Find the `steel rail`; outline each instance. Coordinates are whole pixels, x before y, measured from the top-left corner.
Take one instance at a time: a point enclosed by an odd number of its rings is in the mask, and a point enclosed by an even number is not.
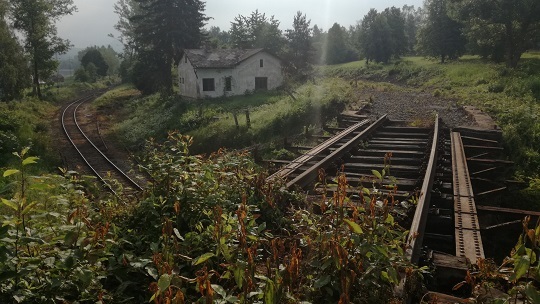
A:
[[[362,131],[347,142],[335,150],[327,156],[313,165],[308,169],[303,172],[295,178],[287,183],[287,188],[297,185],[301,187],[305,187],[316,178],[320,169],[324,169],[328,168],[333,161],[344,155],[358,145],[360,141],[364,139],[379,127],[389,120],[386,114]]]
[[[303,165],[310,161],[315,157],[319,155],[324,151],[347,136],[356,132],[365,125],[369,123],[369,120],[363,120],[347,128],[341,132],[311,149],[306,153],[300,156],[289,163],[278,171],[273,174],[267,178],[268,182],[278,179],[284,179],[300,168]]]
[[[435,177],[436,163],[438,154],[437,151],[439,136],[439,117],[436,115],[434,128],[430,155],[418,201],[408,237],[408,247],[406,251],[407,258],[413,263],[417,264],[419,260],[427,218],[433,183]]]
[[[61,119],[62,125],[64,132],[68,139],[77,151],[87,165],[91,170],[100,180],[114,195],[119,196],[114,190],[94,167],[90,163],[79,148],[75,143],[72,137],[70,136],[66,126],[66,114],[67,110],[77,103],[78,104],[73,111],[73,120],[75,125],[80,133],[91,146],[106,160],[107,164],[111,165],[120,176],[128,180],[130,184],[136,188],[136,190],[142,191],[144,189],[134,181],[125,173],[119,168],[92,142],[82,129],[78,123],[76,116],[77,111],[80,105],[90,100],[94,96],[88,96],[78,99],[71,103],[63,110]]]

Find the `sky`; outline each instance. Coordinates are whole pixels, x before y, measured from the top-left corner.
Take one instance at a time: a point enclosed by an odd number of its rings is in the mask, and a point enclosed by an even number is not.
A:
[[[356,24],[372,7],[380,11],[392,6],[401,8],[405,4],[417,7],[422,6],[423,0],[278,0],[207,0],[205,14],[211,18],[206,27],[217,26],[224,30],[228,30],[231,22],[238,15],[248,16],[257,9],[268,17],[273,16],[281,22],[280,27],[284,30],[292,27],[293,18],[297,11],[304,13],[311,22],[311,26],[316,25],[325,30],[331,27],[334,22],[346,27]],[[122,47],[118,41],[108,36],[108,34],[119,35],[113,28],[118,19],[113,7],[116,0],[74,0],[74,4],[78,7],[78,11],[69,16],[63,17],[57,24],[59,36],[65,39],[69,39],[76,48],[83,48],[94,45],[111,45],[116,49],[120,51]]]

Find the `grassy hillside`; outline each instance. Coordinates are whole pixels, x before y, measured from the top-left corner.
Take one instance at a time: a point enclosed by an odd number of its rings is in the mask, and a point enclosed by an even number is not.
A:
[[[354,99],[352,89],[348,81],[337,78],[330,78],[302,85],[293,93],[295,100],[285,92],[263,92],[250,95],[199,101],[188,101],[178,97],[164,99],[156,95],[140,98],[133,94],[130,102],[118,102],[106,96],[97,100],[98,109],[104,111],[109,108],[115,108],[119,116],[124,118],[115,127],[117,137],[130,146],[141,145],[148,137],[165,138],[168,130],[175,130],[192,135],[196,139],[192,148],[195,152],[211,152],[223,147],[236,148],[243,147],[301,133],[305,126],[317,125],[333,116],[349,102]],[[133,93],[131,87],[120,87],[112,94],[123,95]],[[246,111],[249,111],[250,127],[247,123]],[[236,113],[238,128],[235,122],[234,113]]]

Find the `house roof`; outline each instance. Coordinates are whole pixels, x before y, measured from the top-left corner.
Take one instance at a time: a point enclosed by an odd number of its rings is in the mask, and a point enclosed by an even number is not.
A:
[[[206,49],[186,49],[185,54],[189,59],[192,65],[196,68],[232,68],[252,56],[264,50],[260,48],[258,49],[214,49],[210,50]]]

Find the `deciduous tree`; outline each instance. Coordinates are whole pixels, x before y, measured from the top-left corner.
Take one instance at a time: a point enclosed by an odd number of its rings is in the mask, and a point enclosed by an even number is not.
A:
[[[535,39],[540,31],[540,1],[536,0],[456,0],[457,17],[467,25],[467,32],[469,37],[473,43],[478,41],[477,45],[484,49],[490,48],[497,52],[502,44],[504,51],[504,57],[508,67],[516,67],[523,53],[529,48],[534,46]],[[497,58],[495,53],[491,56]]]
[[[81,64],[86,68],[90,65],[88,64],[93,64],[94,68],[95,68],[96,74],[103,77],[107,75],[107,72],[109,67],[102,55],[97,49],[94,48],[89,50],[85,53],[81,59]]]
[[[41,100],[40,79],[50,77],[56,70],[58,62],[54,59],[55,54],[64,54],[69,48],[69,41],[58,37],[55,23],[63,16],[71,14],[76,10],[72,0],[10,0],[11,8],[11,12],[10,16],[13,22],[14,28],[20,32],[24,38],[24,47],[30,58],[33,78],[33,84],[34,92]]]
[[[424,8],[426,12],[426,19],[419,30],[418,37],[418,51],[422,54],[433,57],[440,58],[441,63],[444,63],[446,59],[456,59],[464,53],[465,49],[466,39],[462,33],[463,25],[449,16],[449,0],[426,0]]]
[[[7,2],[3,0],[0,0],[0,100],[4,101],[14,99],[20,97],[22,90],[29,85],[29,78],[30,74],[27,65],[27,58],[25,58],[23,49],[20,45],[11,29],[9,27],[4,18],[7,10]]]

